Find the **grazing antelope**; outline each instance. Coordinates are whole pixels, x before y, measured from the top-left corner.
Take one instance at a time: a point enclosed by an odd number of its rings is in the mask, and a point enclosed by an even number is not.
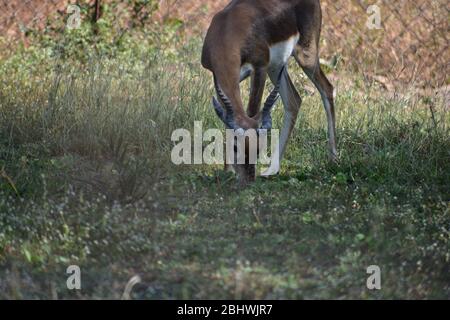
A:
[[[280,148],[271,156],[279,158],[261,175],[266,176],[277,174],[280,169],[279,165],[296,120],[301,103],[301,99],[290,78],[287,68],[288,60],[292,55],[320,92],[328,122],[328,136],[330,156],[333,161],[337,160],[334,101],[333,100],[333,87],[327,79],[320,66],[318,53],[321,28],[322,14],[319,0],[233,0],[228,6],[214,16],[205,39],[202,55],[202,65],[213,73],[215,89],[220,102],[214,96],[213,105],[217,114],[227,128],[241,131],[251,129],[272,129],[271,110],[280,94],[284,107],[284,121],[280,137]],[[251,181],[255,180],[255,166],[249,164],[233,165],[243,181]],[[248,107],[245,112],[240,92],[240,82],[251,76],[251,89]],[[275,86],[261,111],[260,108],[267,75]]]

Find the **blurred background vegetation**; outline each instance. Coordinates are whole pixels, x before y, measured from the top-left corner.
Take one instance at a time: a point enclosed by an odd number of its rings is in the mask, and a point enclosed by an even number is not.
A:
[[[117,1],[105,0],[65,1],[43,0],[8,1],[2,0],[0,20],[0,54],[5,55],[9,49],[17,52],[18,45],[26,48],[40,46],[51,48],[51,54],[62,57],[70,56],[80,58],[93,48],[98,53],[112,55],[137,53],[154,48],[176,48],[173,44],[201,38],[204,34],[213,14],[227,4],[227,0],[210,1],[190,0],[137,0]],[[439,88],[449,86],[450,56],[448,33],[449,23],[448,17],[449,5],[446,0],[394,1],[380,0],[375,2],[367,0],[354,0],[343,3],[334,1],[322,0],[322,5],[324,16],[322,43],[322,57],[334,68],[338,63],[354,71],[363,72],[366,76],[392,89],[397,85],[402,84]],[[69,4],[76,4],[81,10],[82,25],[80,29],[68,32],[66,26],[69,15],[67,9]],[[372,12],[367,9],[374,4],[380,7],[381,28],[369,30],[366,26],[367,21]]]

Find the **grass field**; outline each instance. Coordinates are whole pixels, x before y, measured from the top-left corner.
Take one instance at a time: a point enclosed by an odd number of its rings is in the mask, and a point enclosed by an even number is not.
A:
[[[360,77],[336,73],[339,163],[334,165],[327,162],[326,120],[319,96],[303,89],[311,86],[296,66],[292,65],[291,73],[304,99],[298,122],[279,176],[263,179],[244,189],[239,188],[234,176],[215,166],[175,166],[170,161],[172,130],[179,128],[192,129],[195,120],[202,120],[206,128],[223,128],[210,106],[212,91],[211,76],[199,66],[199,48],[179,52],[176,62],[155,55],[138,61],[96,60],[83,67],[55,60],[45,64],[24,65],[16,69],[11,62],[2,63],[0,74],[0,298],[120,298],[130,278],[138,274],[143,280],[132,289],[131,298],[159,299],[164,298],[237,298],[260,299],[334,298],[339,299],[450,298],[450,165],[449,112],[441,96],[420,96],[407,88],[401,93],[388,92]],[[81,267],[82,290],[69,291],[66,286],[66,268],[73,264]],[[377,264],[381,269],[382,290],[369,291],[366,287],[366,267]],[[276,127],[281,125],[282,107],[280,103],[275,110]]]

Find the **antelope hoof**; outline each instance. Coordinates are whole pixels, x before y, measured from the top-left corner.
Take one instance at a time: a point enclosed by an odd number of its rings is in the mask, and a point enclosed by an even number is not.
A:
[[[337,154],[338,153],[335,153],[333,152],[329,154],[329,161],[334,164],[339,164],[339,158]]]

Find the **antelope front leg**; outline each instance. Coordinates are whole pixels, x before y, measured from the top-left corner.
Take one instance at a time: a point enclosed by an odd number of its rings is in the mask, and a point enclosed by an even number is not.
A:
[[[286,150],[286,147],[296,122],[298,113],[302,102],[300,96],[295,88],[289,75],[286,66],[283,70],[280,82],[280,94],[284,108],[284,118],[283,125],[280,137],[280,145],[271,156],[271,166],[260,175],[267,177],[278,174],[280,170],[280,166],[282,158]],[[276,83],[280,70],[275,70],[278,72],[269,72],[269,76],[273,83]]]

